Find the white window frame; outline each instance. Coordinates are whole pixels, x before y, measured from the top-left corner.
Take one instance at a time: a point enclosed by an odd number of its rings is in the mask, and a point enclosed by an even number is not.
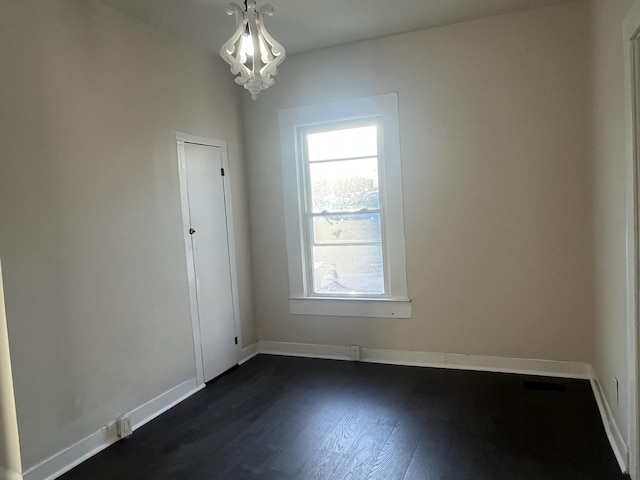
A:
[[[348,100],[337,103],[297,107],[280,110],[279,117],[283,179],[283,186],[290,289],[289,310],[291,314],[397,318],[410,318],[411,306],[407,291],[402,182],[398,120],[398,101],[396,93]],[[306,220],[305,211],[305,156],[301,150],[300,132],[311,127],[362,121],[369,119],[377,120],[382,129],[382,151],[379,155],[379,173],[381,209],[384,217],[382,228],[384,255],[386,259],[385,281],[387,292],[384,296],[347,295],[343,296],[321,296],[312,293],[312,287],[309,282],[307,242],[303,225]]]

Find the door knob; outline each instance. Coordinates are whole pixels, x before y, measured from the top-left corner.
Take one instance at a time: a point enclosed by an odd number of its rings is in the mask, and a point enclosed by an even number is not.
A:
[[[195,229],[191,228],[189,230],[189,234],[193,235],[195,233]]]

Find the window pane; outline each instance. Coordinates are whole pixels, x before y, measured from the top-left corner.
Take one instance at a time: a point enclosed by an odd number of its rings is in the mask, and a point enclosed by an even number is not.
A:
[[[362,214],[336,215],[329,215],[317,216],[313,218],[313,222],[314,240],[316,244],[331,243],[336,243],[381,242],[381,225],[379,213],[364,213]]]
[[[308,158],[311,162],[322,160],[340,159],[360,157],[377,156],[377,126],[373,125],[371,126],[350,128],[307,134]]]
[[[314,275],[313,281],[315,293],[372,294],[384,294],[384,276],[383,271],[382,248],[381,244],[368,246],[325,246],[313,247]]]
[[[378,176],[378,165],[377,158],[355,160],[333,161],[308,165],[310,169],[312,212],[317,213],[325,211],[331,212],[342,211],[355,211],[363,209],[379,209]]]

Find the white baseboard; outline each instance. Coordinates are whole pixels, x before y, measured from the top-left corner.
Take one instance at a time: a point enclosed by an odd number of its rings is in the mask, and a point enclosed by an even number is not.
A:
[[[330,359],[345,360],[350,360],[350,353],[349,346],[336,346],[312,344],[295,343],[285,342],[277,342],[259,341],[259,353],[293,356]]]
[[[258,344],[257,342],[243,349],[241,354],[241,358],[238,362],[239,366],[246,362],[260,353]]]
[[[606,434],[612,447],[614,454],[618,462],[622,472],[628,472],[628,466],[629,452],[625,441],[620,432],[603,391],[593,369],[591,369],[591,375],[590,380],[596,402],[598,406]]]
[[[104,427],[26,471],[22,476],[14,478],[10,477],[6,480],[52,480],[104,449],[118,440],[112,424]],[[196,379],[192,378],[175,387],[124,415],[131,417],[133,430],[137,429],[203,388],[205,385],[198,385]]]
[[[23,476],[19,473],[11,471],[9,471],[0,467],[0,480],[23,480]]]
[[[469,355],[450,353],[430,352],[361,348],[360,362],[362,362],[458,369],[486,371],[572,378],[587,379],[591,378],[591,370],[589,364],[578,362],[555,361],[476,355]],[[350,360],[350,346],[340,346],[278,342],[261,342],[259,344],[259,353],[344,360]]]
[[[206,386],[204,384],[198,385],[195,378],[190,380],[186,381],[137,408],[128,415],[131,416],[133,429],[134,431],[192,395]]]

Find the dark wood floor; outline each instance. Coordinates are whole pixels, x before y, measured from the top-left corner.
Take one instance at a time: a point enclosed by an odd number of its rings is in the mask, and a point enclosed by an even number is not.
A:
[[[331,479],[546,480],[604,480],[623,479],[604,432],[589,382],[515,375],[260,355],[209,384],[206,388],[137,431],[129,439],[117,443],[64,475],[62,480],[143,479],[228,479]]]

